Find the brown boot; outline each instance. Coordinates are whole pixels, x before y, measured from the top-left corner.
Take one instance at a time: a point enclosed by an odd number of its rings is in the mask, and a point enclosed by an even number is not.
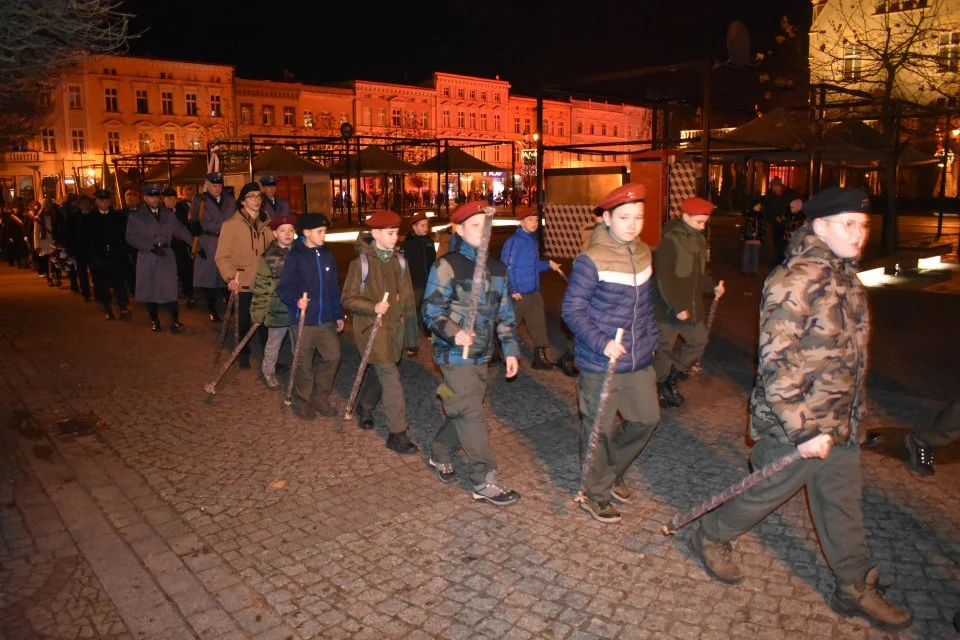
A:
[[[888,601],[877,583],[879,574],[878,568],[874,567],[868,571],[863,582],[856,584],[842,585],[838,583],[833,596],[832,607],[839,613],[849,616],[858,616],[866,619],[878,627],[891,630],[897,630],[904,629],[912,623],[912,617],[908,612],[897,607]]]
[[[720,543],[715,543],[708,540],[703,536],[702,528],[698,527],[690,539],[690,546],[694,553],[701,561],[705,569],[710,576],[722,582],[729,584],[735,584],[743,581],[743,575],[737,564],[730,559],[732,547],[730,542]]]

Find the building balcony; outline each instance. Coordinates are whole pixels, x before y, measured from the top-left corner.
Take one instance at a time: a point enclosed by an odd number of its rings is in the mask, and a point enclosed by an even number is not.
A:
[[[5,151],[0,157],[0,161],[7,163],[14,163],[18,162],[25,163],[38,163],[40,160],[40,155],[38,151]]]

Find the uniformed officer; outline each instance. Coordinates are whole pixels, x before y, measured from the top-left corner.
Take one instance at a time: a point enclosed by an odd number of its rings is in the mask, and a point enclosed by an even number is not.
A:
[[[190,248],[191,247],[190,238],[182,238],[175,234],[171,242],[171,248],[174,254],[177,267],[177,274],[180,287],[188,301],[188,307],[192,306],[193,294],[193,267]],[[189,230],[189,204],[184,201],[178,201],[176,190],[168,186],[161,194],[163,206],[174,213],[178,221]]]
[[[103,305],[107,320],[113,320],[112,298],[116,299],[121,316],[124,320],[129,316],[128,303],[128,295],[126,285],[129,266],[128,246],[124,236],[124,223],[122,214],[111,207],[111,193],[102,189],[95,192],[95,210],[83,218],[80,231],[82,244],[90,268],[93,281],[95,299]]]
[[[262,199],[262,206],[272,220],[279,217],[292,215],[289,201],[277,195],[276,177],[272,175],[262,176],[260,180]]]
[[[162,206],[160,202],[162,192],[159,184],[147,184],[143,191],[144,204],[129,216],[126,233],[126,241],[138,251],[137,278],[137,298],[146,304],[150,315],[152,331],[157,332],[161,330],[158,314],[158,305],[163,304],[168,310],[172,318],[171,332],[178,333],[184,328],[178,317],[178,290],[176,261],[171,245],[174,236],[192,240],[192,234],[177,218],[173,210]]]
[[[207,173],[205,193],[193,197],[190,212],[190,218],[194,233],[198,238],[194,265],[193,282],[194,287],[204,288],[209,317],[212,322],[222,322],[216,307],[217,294],[225,285],[215,261],[221,228],[223,224],[236,211],[236,201],[230,193],[223,193],[223,174],[218,172]]]

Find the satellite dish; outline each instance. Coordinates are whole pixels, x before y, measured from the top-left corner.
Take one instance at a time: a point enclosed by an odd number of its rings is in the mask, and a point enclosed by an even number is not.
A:
[[[726,37],[726,41],[730,64],[734,66],[745,66],[752,63],[750,37],[746,25],[738,20],[733,20],[728,27]]]

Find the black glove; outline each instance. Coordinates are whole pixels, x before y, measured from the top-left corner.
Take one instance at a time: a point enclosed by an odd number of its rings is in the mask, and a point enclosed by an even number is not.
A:
[[[198,246],[196,254],[202,259],[206,260],[207,259],[207,255],[203,247]]]
[[[187,224],[188,228],[194,236],[198,236],[202,234],[202,226],[200,222],[196,220],[192,220]]]

